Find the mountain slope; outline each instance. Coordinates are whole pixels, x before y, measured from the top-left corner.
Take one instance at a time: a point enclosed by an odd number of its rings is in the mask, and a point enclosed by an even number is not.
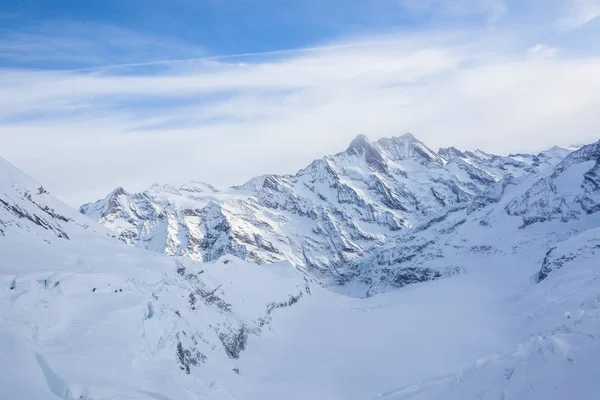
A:
[[[207,379],[236,374],[236,361],[246,347],[248,339],[267,330],[274,315],[295,305],[321,290],[307,279],[287,262],[259,267],[231,257],[218,259],[214,264],[199,264],[184,258],[173,258],[129,247],[112,237],[107,230],[56,200],[36,182],[0,159],[0,317],[0,381],[3,393],[0,398],[77,399],[129,398],[136,399],[190,398],[189,391],[216,399],[232,398],[217,385],[210,386]]]
[[[548,220],[557,219],[564,221],[580,218],[582,214],[590,214],[600,211],[600,141],[593,144],[585,146],[570,154],[554,169],[553,173],[540,179],[526,192],[507,205],[508,214],[521,216],[525,225]]]
[[[512,323],[521,327],[514,330],[520,338],[517,344],[505,351],[497,351],[480,358],[459,371],[401,387],[386,393],[379,398],[388,400],[415,399],[498,399],[563,399],[567,398],[594,399],[600,394],[600,387],[594,372],[598,369],[600,320],[600,300],[597,295],[600,276],[597,259],[599,250],[600,230],[595,228],[576,235],[552,248],[547,254],[535,279],[519,286],[505,304],[512,310]]]
[[[546,252],[563,241],[600,225],[600,214],[596,204],[600,189],[593,181],[599,163],[598,142],[583,147],[569,155],[555,167],[517,178],[509,174],[501,180],[490,185],[468,205],[452,208],[424,221],[410,230],[399,235],[390,243],[377,249],[353,266],[353,277],[342,291],[346,290],[357,296],[371,295],[417,282],[430,280],[467,272],[465,265],[469,264],[468,260],[485,259],[495,263],[505,259],[508,264],[515,254],[531,263],[536,263],[545,256]],[[583,239],[578,235],[577,243]]]

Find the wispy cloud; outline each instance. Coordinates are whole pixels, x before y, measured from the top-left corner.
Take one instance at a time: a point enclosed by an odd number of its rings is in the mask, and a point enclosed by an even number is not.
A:
[[[374,138],[411,131],[433,147],[451,145],[467,148],[483,148],[493,152],[535,151],[551,145],[590,141],[597,138],[600,121],[600,51],[574,54],[568,52],[568,43],[554,43],[553,15],[548,17],[548,31],[530,32],[486,28],[418,30],[341,40],[322,46],[278,51],[220,55],[206,54],[196,46],[104,25],[93,26],[69,25],[60,33],[48,26],[0,35],[0,57],[9,60],[0,71],[0,148],[3,155],[46,183],[74,205],[101,195],[119,184],[137,190],[157,181],[204,180],[221,185],[238,183],[253,176],[269,172],[292,173],[317,157],[343,149],[356,134],[366,134]],[[482,0],[449,1],[430,0],[419,3],[402,2],[401,7],[423,7],[413,12],[430,12],[437,6],[446,8],[440,12],[485,16],[491,21],[510,14],[505,2]],[[23,68],[27,60],[44,60],[34,68]]]
[[[564,29],[572,29],[579,28],[594,20],[600,16],[600,0],[565,0],[565,5],[563,14],[559,19],[559,26]]]
[[[149,34],[143,34],[111,25],[96,23],[79,23],[57,20],[59,21],[48,21],[31,26],[0,30],[0,65],[39,66],[42,61],[44,67],[53,66],[57,68],[68,66],[100,66],[108,64],[141,63],[200,56],[205,53],[196,46],[170,39]]]
[[[536,45],[529,48],[528,52],[531,56],[548,58],[556,56],[559,50],[557,47],[555,47],[539,43],[541,44],[536,44]]]
[[[217,60],[204,59],[168,63],[149,71],[143,66],[79,71],[5,70],[0,76],[0,147],[17,161],[31,166],[33,174],[52,184],[73,203],[88,200],[91,192],[96,196],[118,184],[140,189],[156,180],[201,179],[228,185],[265,172],[292,172],[318,156],[343,149],[353,136],[363,132],[374,138],[411,131],[434,147],[451,144],[469,148],[479,147],[500,152],[539,149],[550,144],[590,140],[600,125],[598,88],[600,84],[600,59],[592,55],[575,59],[560,59],[549,46],[540,45],[529,50],[505,50],[501,38],[465,33],[430,35],[408,39],[390,36],[295,52]],[[24,161],[43,156],[44,165]],[[69,191],[71,186],[79,187],[77,194]]]

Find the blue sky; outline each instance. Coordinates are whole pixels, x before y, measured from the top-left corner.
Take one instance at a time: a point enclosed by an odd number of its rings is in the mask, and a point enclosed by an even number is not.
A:
[[[409,32],[413,29],[426,29],[433,26],[487,26],[491,19],[504,12],[504,4],[496,1],[466,2],[465,6],[454,0],[446,1],[356,0],[339,1],[309,0],[298,1],[290,0],[173,0],[89,1],[67,0],[4,0],[0,6],[3,15],[3,36],[29,32],[42,32],[54,35],[77,35],[75,24],[95,26],[109,26],[140,35],[168,40],[189,46],[189,50],[214,55],[272,51],[314,46],[337,40],[341,37],[400,31]],[[169,58],[167,53],[131,55],[136,61]],[[106,57],[116,60],[124,54],[111,54]],[[173,56],[186,56],[185,51],[175,51]],[[65,62],[57,67],[70,67],[69,63]],[[4,62],[19,62],[13,59]],[[85,36],[94,34],[86,31]]]
[[[0,155],[46,183],[57,195],[74,205],[100,197],[117,185],[139,191],[155,182],[168,183],[202,180],[221,186],[236,184],[263,173],[292,173],[322,155],[343,150],[354,136],[366,133],[371,139],[411,132],[434,148],[450,145],[499,153],[538,151],[555,144],[566,145],[598,139],[600,122],[600,0],[219,0],[127,1],[5,0],[0,2]]]

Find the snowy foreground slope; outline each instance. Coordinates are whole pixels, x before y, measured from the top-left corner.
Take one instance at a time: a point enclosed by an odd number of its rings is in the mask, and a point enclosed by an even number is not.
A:
[[[54,199],[38,184],[0,159],[0,336],[0,399],[143,399],[228,398],[215,379],[221,375],[235,375],[236,363],[249,338],[269,329],[270,320],[281,310],[303,300],[311,291],[310,283],[287,262],[260,267],[227,256],[211,264],[199,264],[186,259],[171,258],[131,248],[113,238],[105,229]]]
[[[361,400],[370,399],[600,399],[600,274],[600,187],[597,173],[600,163],[600,143],[595,143],[542,164],[533,160],[531,173],[497,175],[468,200],[442,208],[431,216],[423,217],[358,257],[347,268],[344,281],[325,290],[314,277],[286,262],[257,266],[225,254],[208,263],[195,262],[186,257],[171,257],[125,245],[104,228],[58,202],[33,181],[0,159],[0,399],[237,399],[241,400],[288,399]]]

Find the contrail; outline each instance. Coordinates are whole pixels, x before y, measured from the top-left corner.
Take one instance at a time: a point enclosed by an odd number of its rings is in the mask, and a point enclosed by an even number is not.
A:
[[[333,45],[308,47],[295,49],[288,49],[259,52],[252,52],[232,54],[210,56],[189,58],[151,61],[146,62],[117,64],[64,70],[65,71],[89,71],[115,69],[133,67],[149,66],[154,65],[165,65],[178,63],[204,61],[210,61],[257,56],[280,55],[286,54],[303,53],[314,51],[339,49],[357,47],[376,44],[384,44],[396,42],[395,40],[387,41],[364,42]]]

